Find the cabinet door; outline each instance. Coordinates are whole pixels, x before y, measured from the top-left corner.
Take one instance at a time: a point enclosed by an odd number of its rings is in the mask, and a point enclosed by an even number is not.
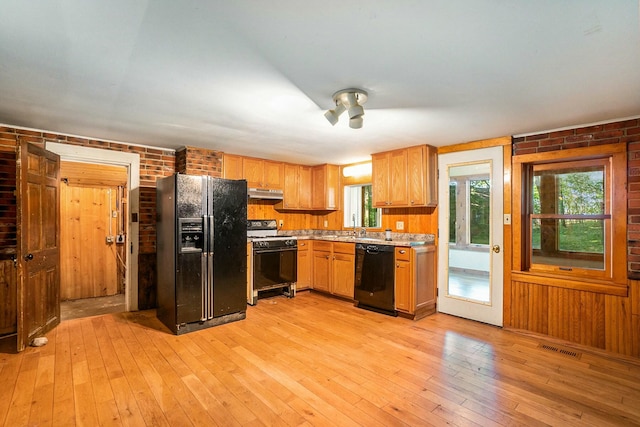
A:
[[[389,189],[388,185],[389,175],[389,157],[387,153],[372,154],[372,179],[373,201],[374,206],[379,207],[383,207],[387,206]]]
[[[284,183],[284,170],[283,163],[265,160],[263,167],[263,173],[264,175],[263,180],[265,188],[274,189],[283,189]]]
[[[311,259],[310,254],[309,245],[308,241],[303,240],[298,242],[298,255],[297,274],[298,272],[297,281],[297,290],[301,290],[310,288],[311,278]]]
[[[331,252],[313,250],[313,289],[328,292],[331,290],[330,285],[332,274],[331,268],[332,264],[331,256]]]
[[[243,161],[241,156],[223,154],[223,177],[227,179],[231,179],[236,180],[243,178]]]
[[[438,161],[437,156],[437,148],[427,145],[425,148],[426,163],[425,178],[426,196],[425,205],[430,206],[437,206],[438,200],[438,183],[437,178],[438,174],[437,165]]]
[[[354,298],[354,287],[355,265],[355,255],[338,253],[334,253],[333,260],[333,270],[332,293],[341,296],[350,298]]]
[[[299,166],[298,171],[298,185],[299,183],[298,192],[298,205],[300,209],[311,209],[312,191],[312,186],[311,167],[307,166]]]
[[[389,176],[389,192],[388,197],[389,205],[394,206],[408,206],[408,191],[407,168],[407,150],[397,150],[390,153],[389,162],[390,169]]]
[[[340,205],[340,168],[335,165],[325,165],[326,173],[325,198],[325,205],[326,209],[331,210],[335,210],[339,209]]]
[[[408,175],[409,195],[409,202],[410,206],[424,206],[426,203],[425,178],[426,161],[425,156],[426,146],[416,146],[407,149],[407,162],[408,166],[407,171]]]
[[[299,169],[298,165],[284,164],[284,177],[283,200],[283,207],[286,209],[293,209],[299,207]]]
[[[325,191],[326,176],[326,172],[324,168],[320,166],[313,168],[312,173],[312,209],[324,209]]]
[[[413,304],[412,300],[413,288],[412,290],[413,284],[411,279],[412,275],[412,268],[409,253],[410,250],[405,248],[396,248],[395,292],[395,300],[396,310],[408,313],[413,313]]]
[[[243,170],[244,176],[247,181],[247,186],[257,188],[264,188],[263,178],[264,170],[264,161],[259,159],[251,158],[243,158]]]

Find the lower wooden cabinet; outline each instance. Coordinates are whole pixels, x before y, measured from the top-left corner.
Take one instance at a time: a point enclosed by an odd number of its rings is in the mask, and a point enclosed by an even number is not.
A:
[[[303,290],[311,288],[311,252],[310,247],[312,244],[312,240],[298,240],[297,265],[297,284],[296,286],[297,290]]]
[[[320,241],[314,241],[313,245],[312,268],[313,272],[312,289],[329,293],[335,295],[352,299],[354,294],[355,256],[355,243]]]
[[[417,247],[396,247],[395,252],[396,269],[395,274],[395,306],[399,314],[414,319],[418,319],[436,312],[436,249],[435,244]]]

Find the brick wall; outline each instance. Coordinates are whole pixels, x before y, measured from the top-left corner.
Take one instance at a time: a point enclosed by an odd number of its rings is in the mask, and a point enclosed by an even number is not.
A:
[[[198,175],[205,175],[215,177],[222,177],[222,163],[223,153],[221,152],[194,147],[187,146],[180,149],[176,153],[176,172],[185,174]]]
[[[155,273],[156,253],[156,179],[171,175],[176,171],[183,173],[221,177],[222,173],[222,152],[192,147],[185,147],[177,151],[132,145],[33,130],[28,130],[4,126],[0,127],[0,256],[9,257],[16,252],[16,196],[14,196],[16,167],[15,158],[16,147],[19,139],[44,147],[46,141],[139,154],[140,160],[139,214],[139,252],[138,297],[140,309],[154,308],[156,304],[156,277]]]
[[[0,187],[0,234],[4,233],[6,241],[0,241],[5,251],[15,251],[16,247],[16,233],[16,198],[13,194],[15,187],[15,152],[19,138],[43,147],[46,141],[109,150],[140,154],[140,179],[139,236],[139,275],[138,279],[139,293],[139,309],[155,308],[155,256],[156,248],[155,191],[156,179],[173,174],[175,170],[175,154],[173,150],[166,150],[64,135],[39,131],[0,126],[0,153],[4,154],[9,153],[8,166],[0,166],[0,178],[4,178]],[[10,194],[3,190],[6,186],[2,169],[14,177],[11,187]]]
[[[524,137],[513,138],[513,155],[538,153],[557,150],[623,142],[627,143],[628,151],[627,181],[628,225],[627,231],[628,239],[628,274],[630,279],[640,279],[640,118],[603,124],[538,134]]]

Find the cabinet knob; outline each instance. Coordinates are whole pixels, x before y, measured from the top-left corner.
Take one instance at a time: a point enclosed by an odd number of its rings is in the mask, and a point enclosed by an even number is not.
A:
[[[400,266],[397,262],[396,267],[397,268],[401,267]]]
[[[326,259],[330,259],[330,256],[328,255],[327,254]]]

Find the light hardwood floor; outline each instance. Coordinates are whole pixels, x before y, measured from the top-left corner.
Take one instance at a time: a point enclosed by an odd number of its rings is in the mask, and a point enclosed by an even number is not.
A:
[[[542,340],[438,313],[416,322],[357,309],[352,304],[305,291],[292,300],[281,297],[260,300],[255,307],[248,307],[246,320],[179,336],[171,335],[155,317],[155,312],[119,313],[65,321],[48,334],[49,342],[45,347],[29,348],[18,355],[0,351],[0,422],[7,426],[38,425],[228,426],[237,425],[351,425],[374,426],[411,425],[473,425],[484,426],[511,425],[640,425],[640,361],[620,359],[582,350],[576,357],[540,348]],[[560,351],[565,348],[549,343]]]

